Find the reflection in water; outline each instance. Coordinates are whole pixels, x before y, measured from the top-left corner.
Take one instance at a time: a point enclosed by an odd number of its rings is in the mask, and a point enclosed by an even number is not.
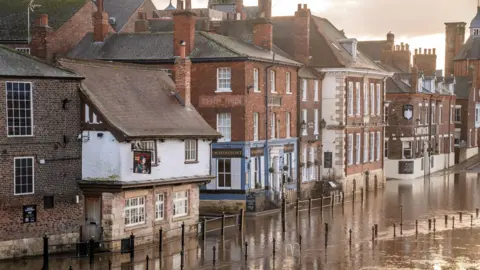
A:
[[[456,175],[445,175],[407,181],[389,181],[385,190],[366,194],[362,203],[359,195],[352,204],[352,198],[347,198],[344,206],[326,207],[322,210],[316,209],[310,213],[303,211],[297,223],[294,212],[290,212],[287,217],[286,234],[282,233],[281,218],[280,214],[247,219],[246,235],[241,237],[234,228],[228,229],[224,238],[217,235],[208,235],[206,242],[192,238],[186,242],[185,269],[213,269],[213,246],[216,250],[215,268],[220,269],[352,269],[369,269],[373,268],[392,269],[480,269],[480,220],[474,216],[472,225],[470,217],[480,205],[480,182],[478,173],[465,173]],[[150,255],[149,269],[180,269],[180,248],[177,242],[164,246],[164,253],[161,259],[155,246],[145,248],[135,252],[134,269],[146,269],[145,255]],[[110,258],[113,262],[113,269],[130,269],[131,264],[128,254],[97,255],[94,267],[90,268],[87,259],[52,259],[51,264],[52,269],[68,269],[71,263],[73,269],[106,269]],[[0,269],[33,269],[41,265],[41,257],[17,262],[0,262]],[[373,224],[378,224],[378,236],[372,243],[372,228]],[[435,229],[428,227],[428,219],[435,220]],[[393,224],[397,225],[396,238],[393,237]],[[402,235],[398,225],[403,217]],[[274,259],[273,255],[273,241],[274,237],[276,241]],[[460,210],[464,212],[462,223],[459,218]],[[415,220],[418,220],[418,235],[415,229]],[[325,224],[328,224],[328,236],[325,235]],[[352,228],[351,245],[349,243],[349,232]],[[456,217],[454,228],[452,222],[452,217]],[[445,214],[449,218],[445,224]],[[248,256],[245,260],[245,250]]]

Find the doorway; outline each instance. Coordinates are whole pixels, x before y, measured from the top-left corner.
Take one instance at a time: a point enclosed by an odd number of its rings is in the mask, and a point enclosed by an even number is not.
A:
[[[93,237],[96,241],[100,241],[101,229],[101,197],[85,197],[85,223],[83,228],[82,237],[82,241],[87,241]]]

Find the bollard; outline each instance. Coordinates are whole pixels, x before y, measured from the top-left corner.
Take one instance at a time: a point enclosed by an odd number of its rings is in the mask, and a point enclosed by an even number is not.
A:
[[[461,223],[462,221],[462,212],[459,212],[459,219]]]
[[[161,258],[161,255],[163,251],[163,229],[162,226],[159,230],[159,255]]]
[[[342,208],[344,206],[345,198],[345,194],[342,190]]]
[[[479,208],[476,208],[476,218],[478,218],[479,214]]]
[[[403,221],[403,205],[400,205],[400,222],[402,225]]]
[[[415,221],[415,226],[416,236],[418,236],[418,220]]]
[[[94,262],[94,242],[93,235],[91,239],[90,237],[88,244],[89,248],[89,260],[90,264],[93,264]]]
[[[364,196],[364,190],[362,186],[361,191],[361,202],[363,202]]]
[[[248,255],[248,243],[249,242],[245,241],[245,261],[247,261]]]
[[[182,222],[181,227],[181,248],[182,252],[184,250],[185,240],[185,224],[186,223]]]
[[[435,233],[436,229],[436,220],[434,217],[433,222],[433,230]]]
[[[320,198],[321,203],[320,204],[320,208],[323,213],[323,193]]]
[[[217,247],[213,246],[213,265],[215,265],[216,259],[216,248]]]
[[[150,256],[146,255],[146,270],[150,269],[149,268],[149,257]]]
[[[184,268],[184,250],[181,250],[180,254],[181,256],[180,269],[183,270]]]
[[[273,257],[275,258],[276,245],[276,241],[274,237],[273,239]]]
[[[352,229],[349,229],[349,244],[351,247],[352,239]]]
[[[202,240],[206,240],[207,230],[207,219],[205,218],[203,218],[203,222],[202,229],[203,230],[202,235]]]
[[[431,228],[431,219],[428,219],[428,229],[430,232]]]
[[[444,219],[445,217],[445,226],[449,225],[448,224],[448,215],[445,215]]]
[[[70,264],[69,269],[69,270],[73,270],[72,266]],[[148,268],[146,269],[148,270]]]
[[[396,225],[394,222],[393,227],[393,236],[395,239],[396,235]]]
[[[473,213],[471,216],[471,227],[473,227]]]
[[[112,261],[110,260],[108,261],[109,269],[110,270],[112,270]]]
[[[132,262],[134,257],[135,241],[135,237],[133,233],[133,231],[130,236],[130,257]]]
[[[374,225],[375,229],[375,238],[378,238],[378,224],[376,224]]]
[[[310,196],[309,201],[309,211],[308,209],[309,214],[311,214],[312,206],[312,199]]]
[[[302,249],[302,236],[300,233],[299,237],[298,242],[299,240],[299,246],[301,252]]]
[[[286,201],[285,196],[282,201],[283,206],[282,209],[282,230],[284,234],[286,231]]]
[[[328,223],[325,223],[325,249],[328,245],[328,229],[329,231],[328,227]]]
[[[455,218],[453,215],[452,217],[452,229],[454,229],[455,222]]]
[[[225,214],[223,211],[221,218],[221,236],[223,236],[225,231]]]
[[[49,268],[49,254],[48,237],[46,233],[43,238],[43,270],[48,270]]]
[[[298,221],[299,215],[299,209],[300,211],[299,206],[299,198],[297,198],[296,203],[296,216]]]
[[[375,231],[375,226],[372,226],[372,243],[374,241]]]

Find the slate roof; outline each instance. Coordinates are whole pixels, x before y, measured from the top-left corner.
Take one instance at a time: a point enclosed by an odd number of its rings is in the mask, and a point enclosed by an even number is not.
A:
[[[187,137],[196,138],[200,137],[211,138],[217,138],[222,136],[208,125],[196,110],[192,107],[184,107],[174,93],[175,87],[173,82],[165,72],[155,67],[150,66],[108,62],[65,59],[60,59],[59,63],[64,67],[68,68],[85,77],[82,83],[81,91],[100,111],[109,123],[117,128],[128,137]]]
[[[477,8],[477,13],[476,15],[471,22],[470,27],[471,28],[480,28],[480,7]]]
[[[472,36],[472,34],[461,48],[457,55],[455,56],[454,60],[478,59],[480,59],[480,36]]]
[[[372,60],[377,61],[381,61],[382,59],[382,53],[384,49],[388,47],[388,43],[387,40],[374,40],[372,41],[360,41],[358,42],[358,46],[360,50],[368,55]]]
[[[74,79],[82,79],[82,77],[74,73],[67,70],[52,66],[39,59],[29,55],[21,53],[10,48],[0,45],[0,76],[5,77],[40,77]]]
[[[315,71],[311,68],[307,67],[303,67],[299,69],[298,75],[300,78],[317,79],[319,78],[319,76],[316,71]]]
[[[116,23],[112,25],[116,32],[119,32],[125,25],[132,16],[136,14],[136,12],[140,7],[146,0],[104,0],[104,9],[106,13],[107,13],[109,17],[115,17]]]
[[[408,93],[413,93],[411,86],[407,84],[400,79],[394,76],[395,77],[391,77],[387,78],[386,83],[386,93],[389,94]]]
[[[110,34],[103,43],[96,43],[92,42],[92,33],[87,34],[74,49],[67,55],[72,58],[91,59],[114,60],[170,60],[174,58],[173,51],[173,32],[161,32],[159,33],[124,33]],[[197,31],[195,35],[195,48],[190,57],[193,61],[202,61],[202,59],[229,58],[246,58],[253,60],[270,62],[272,59],[272,52],[263,49],[233,38],[206,32]],[[299,66],[302,64],[281,55],[276,55],[276,61],[284,64]]]
[[[462,76],[459,76],[455,77],[456,84],[455,85],[454,91],[457,98],[467,99],[469,98],[469,94],[472,87],[472,81],[468,78],[470,77]]]

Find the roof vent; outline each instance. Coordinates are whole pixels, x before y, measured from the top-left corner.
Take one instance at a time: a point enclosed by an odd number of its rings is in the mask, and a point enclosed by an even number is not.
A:
[[[116,20],[115,17],[110,17],[108,20],[109,24],[114,25],[116,24]]]

